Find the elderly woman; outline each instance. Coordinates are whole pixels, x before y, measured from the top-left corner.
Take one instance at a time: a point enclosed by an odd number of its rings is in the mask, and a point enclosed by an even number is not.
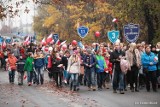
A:
[[[78,77],[80,73],[80,64],[81,62],[79,57],[78,54],[77,50],[74,50],[73,54],[71,55],[68,61],[68,66],[67,71],[70,73],[71,77],[70,90],[77,91],[79,90],[78,85]]]
[[[131,91],[134,92],[134,91],[138,92],[139,91],[138,88],[137,84],[138,80],[138,76],[139,70],[141,66],[141,59],[139,51],[136,47],[136,44],[135,43],[131,43],[130,46],[130,47],[126,52],[126,59],[128,60],[129,64],[129,73],[128,71],[130,80]],[[135,88],[134,85],[133,84],[135,84]]]

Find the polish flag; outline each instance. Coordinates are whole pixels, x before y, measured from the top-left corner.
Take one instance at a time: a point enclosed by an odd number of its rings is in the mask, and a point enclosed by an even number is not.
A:
[[[42,39],[41,44],[45,46],[46,45],[46,41],[44,37],[43,40]]]
[[[56,43],[54,44],[56,45],[60,45],[61,43],[59,39],[58,39]]]
[[[115,18],[111,21],[115,23],[116,22],[117,22],[119,21]]]
[[[6,48],[6,44],[5,40],[2,44],[2,47],[3,49]]]
[[[24,42],[24,45],[29,45],[30,43],[30,37],[28,36]]]
[[[54,38],[50,43],[50,44],[54,44]]]
[[[52,32],[47,38],[46,42],[49,43],[53,40],[52,36]]]
[[[61,46],[67,43],[65,42],[68,40],[66,40],[61,43],[60,44]]]

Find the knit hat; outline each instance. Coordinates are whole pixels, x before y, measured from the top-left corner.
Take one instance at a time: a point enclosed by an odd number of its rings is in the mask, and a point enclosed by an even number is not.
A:
[[[92,54],[92,50],[91,49],[87,49],[87,53],[90,54]]]

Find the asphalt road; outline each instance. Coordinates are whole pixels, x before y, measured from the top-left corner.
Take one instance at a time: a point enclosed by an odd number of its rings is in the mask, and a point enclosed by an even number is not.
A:
[[[61,89],[57,89],[53,84],[53,82],[49,82],[48,79],[46,71],[45,74],[45,80],[46,78],[44,85],[39,85],[27,86],[26,79],[23,86],[18,86],[17,83],[17,75],[16,77],[15,84],[10,84],[8,81],[8,73],[5,71],[0,70],[0,107],[159,107],[160,105],[160,90],[157,91],[159,92],[148,92],[144,89],[139,92],[131,92],[128,88],[128,92],[127,90],[124,95],[117,93],[113,93],[111,88],[109,89],[104,89],[101,91],[89,91],[88,92],[87,87],[82,86],[80,87],[80,91],[76,93],[72,93],[70,92],[68,87],[65,86],[65,87]]]

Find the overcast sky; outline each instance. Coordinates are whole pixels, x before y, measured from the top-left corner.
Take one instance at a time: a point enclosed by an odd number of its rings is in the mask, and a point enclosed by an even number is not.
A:
[[[27,1],[31,1],[29,2],[25,3],[18,8],[20,10],[18,14],[20,15],[18,16],[13,17],[15,18],[11,18],[7,17],[3,22],[1,20],[1,25],[5,25],[3,24],[9,25],[9,22],[11,26],[14,27],[18,27],[22,24],[29,24],[33,23],[34,10],[35,10],[36,13],[36,10],[34,9],[34,5],[35,5],[32,1],[33,0],[29,0]],[[11,4],[12,4],[13,8],[14,9],[12,10],[17,9],[15,3],[18,1],[23,1],[21,0],[11,0],[13,1],[7,4]],[[24,11],[27,6],[29,10],[30,10],[28,14],[26,13],[24,13]],[[4,3],[6,4],[8,3]]]

